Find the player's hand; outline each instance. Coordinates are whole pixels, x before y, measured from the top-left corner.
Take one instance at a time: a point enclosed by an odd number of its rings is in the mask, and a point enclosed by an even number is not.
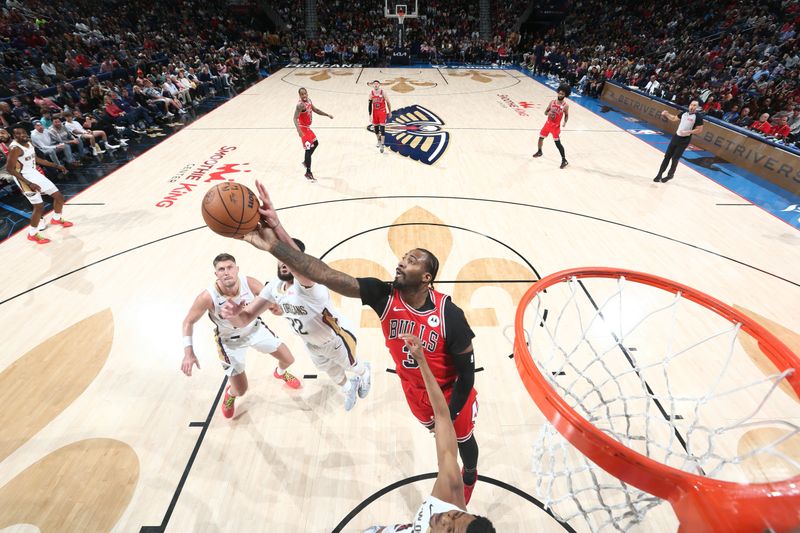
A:
[[[260,181],[256,180],[256,187],[261,203],[259,210],[259,214],[261,215],[261,220],[270,228],[275,228],[280,225],[280,221],[278,217],[277,211],[274,206],[265,187]]]
[[[281,316],[283,315],[283,311],[281,307],[276,304],[272,304],[268,306],[269,311],[274,315],[277,316]]]
[[[62,165],[59,165],[57,168],[60,173],[66,174],[68,171],[66,167]]]
[[[34,183],[28,182],[29,187],[35,192],[41,192],[41,187],[38,185]]]
[[[418,363],[422,365],[427,363],[422,347],[422,342],[417,336],[410,334],[401,334],[400,337],[404,342],[409,352]]]
[[[331,119],[335,118],[334,117],[334,116],[330,114],[326,115]]]
[[[183,359],[181,366],[182,371],[185,375],[190,377],[192,374],[192,368],[195,364],[199,370],[200,368],[199,362],[192,350],[190,353],[186,354]]]
[[[227,320],[233,317],[239,315],[243,311],[246,304],[242,302],[243,303],[238,303],[230,299],[228,299],[226,303],[220,308],[220,312],[223,319]]]
[[[273,229],[269,228],[262,221],[257,228],[249,233],[243,236],[242,239],[257,248],[269,252],[272,248],[279,241]]]

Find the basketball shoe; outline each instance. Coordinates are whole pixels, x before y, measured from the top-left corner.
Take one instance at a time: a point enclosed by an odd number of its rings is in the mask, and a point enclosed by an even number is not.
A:
[[[229,394],[230,385],[228,386],[225,391],[223,399],[221,406],[221,412],[225,418],[233,418],[235,408],[234,404],[236,397]]]
[[[65,228],[68,228],[73,226],[74,224],[62,218],[57,220],[51,218],[50,223],[52,225],[59,225]]]
[[[44,237],[41,234],[37,233],[33,235],[28,234],[27,239],[34,242],[38,244],[46,244],[52,241]]]
[[[311,182],[315,182],[317,181],[313,174],[310,170],[307,170],[305,174],[305,178]]]
[[[277,379],[283,380],[288,386],[294,389],[298,389],[302,386],[300,380],[289,372],[285,371],[283,375],[279,375],[277,367],[274,372],[273,376]]]
[[[363,362],[364,367],[365,366],[366,370],[362,376],[360,376],[360,381],[358,387],[358,395],[361,399],[365,398],[368,394],[370,390],[371,386],[371,364],[368,362]]]
[[[354,406],[356,402],[357,398],[357,394],[360,388],[360,376],[354,376],[349,378],[350,388],[347,392],[344,393],[344,407],[346,411],[350,411]]]

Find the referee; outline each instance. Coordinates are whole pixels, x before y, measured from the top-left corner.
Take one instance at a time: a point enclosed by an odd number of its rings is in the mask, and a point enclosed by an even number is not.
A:
[[[700,134],[703,129],[703,116],[697,113],[699,106],[699,102],[695,100],[691,102],[687,112],[681,112],[677,115],[671,114],[665,110],[661,112],[661,117],[672,122],[680,122],[676,132],[672,137],[657,175],[652,181],[665,183],[673,178],[677,166],[681,156],[690,143],[693,134]],[[663,173],[671,160],[672,162],[668,174],[662,178]]]

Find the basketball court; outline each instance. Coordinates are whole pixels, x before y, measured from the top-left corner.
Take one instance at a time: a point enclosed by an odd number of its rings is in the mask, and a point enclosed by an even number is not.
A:
[[[306,242],[307,252],[352,275],[391,279],[399,256],[415,246],[431,249],[442,261],[436,288],[453,296],[475,330],[476,380],[480,410],[475,434],[480,445],[479,476],[469,511],[489,516],[499,532],[588,530],[585,521],[561,523],[540,508],[532,451],[545,420],[521,382],[512,353],[514,315],[524,293],[538,278],[571,267],[610,266],[650,273],[683,283],[747,311],[799,352],[800,232],[684,165],[668,185],[651,182],[663,153],[574,102],[561,136],[570,165],[563,171],[552,138],[545,141],[543,158],[531,158],[552,90],[514,70],[411,68],[288,68],[275,73],[104,179],[64,206],[74,228],[48,228],[52,244],[37,247],[18,234],[1,244],[8,275],[0,288],[0,305],[5,323],[0,364],[0,428],[0,531],[304,532],[359,531],[371,525],[407,522],[431,489],[436,465],[433,437],[409,413],[374,313],[356,301],[335,296],[341,310],[358,325],[358,355],[373,364],[373,392],[346,413],[335,385],[314,368],[297,337],[280,317],[263,317],[295,354],[294,373],[304,377],[301,390],[290,390],[272,377],[274,360],[250,350],[247,365],[251,391],[238,401],[235,419],[224,419],[218,411],[224,376],[217,358],[209,319],[195,325],[194,343],[201,367],[190,379],[181,374],[181,323],[195,296],[214,281],[212,259],[221,252],[233,253],[243,273],[265,281],[276,275],[276,260],[244,243],[218,236],[203,226],[199,205],[207,189],[224,180],[265,183],[288,231]],[[299,87],[306,87],[315,106],[335,117],[314,116],[313,128],[320,142],[312,161],[316,184],[303,179],[302,148],[292,120]],[[381,155],[368,128],[367,94],[372,80],[382,81],[394,112],[387,152]],[[630,531],[675,531],[678,524],[668,504],[661,504]],[[706,373],[702,353],[669,379],[682,392]],[[639,354],[670,343],[667,333],[650,324],[636,339]],[[800,405],[782,389],[775,417],[800,426]],[[752,376],[764,371],[754,358],[734,358],[735,375]],[[721,402],[714,407],[719,420],[735,420],[748,405]],[[676,344],[705,333],[701,312],[689,328],[675,330]],[[800,466],[796,433],[784,453]],[[781,461],[777,478],[799,474]],[[589,289],[597,302],[608,297],[607,288]],[[626,309],[635,314],[645,307],[634,298]]]

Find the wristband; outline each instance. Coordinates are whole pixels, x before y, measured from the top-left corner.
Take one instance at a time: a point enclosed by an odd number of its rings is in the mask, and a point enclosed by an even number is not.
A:
[[[184,347],[192,347],[193,343],[193,339],[191,335],[189,336],[184,336],[183,339],[183,343]]]

